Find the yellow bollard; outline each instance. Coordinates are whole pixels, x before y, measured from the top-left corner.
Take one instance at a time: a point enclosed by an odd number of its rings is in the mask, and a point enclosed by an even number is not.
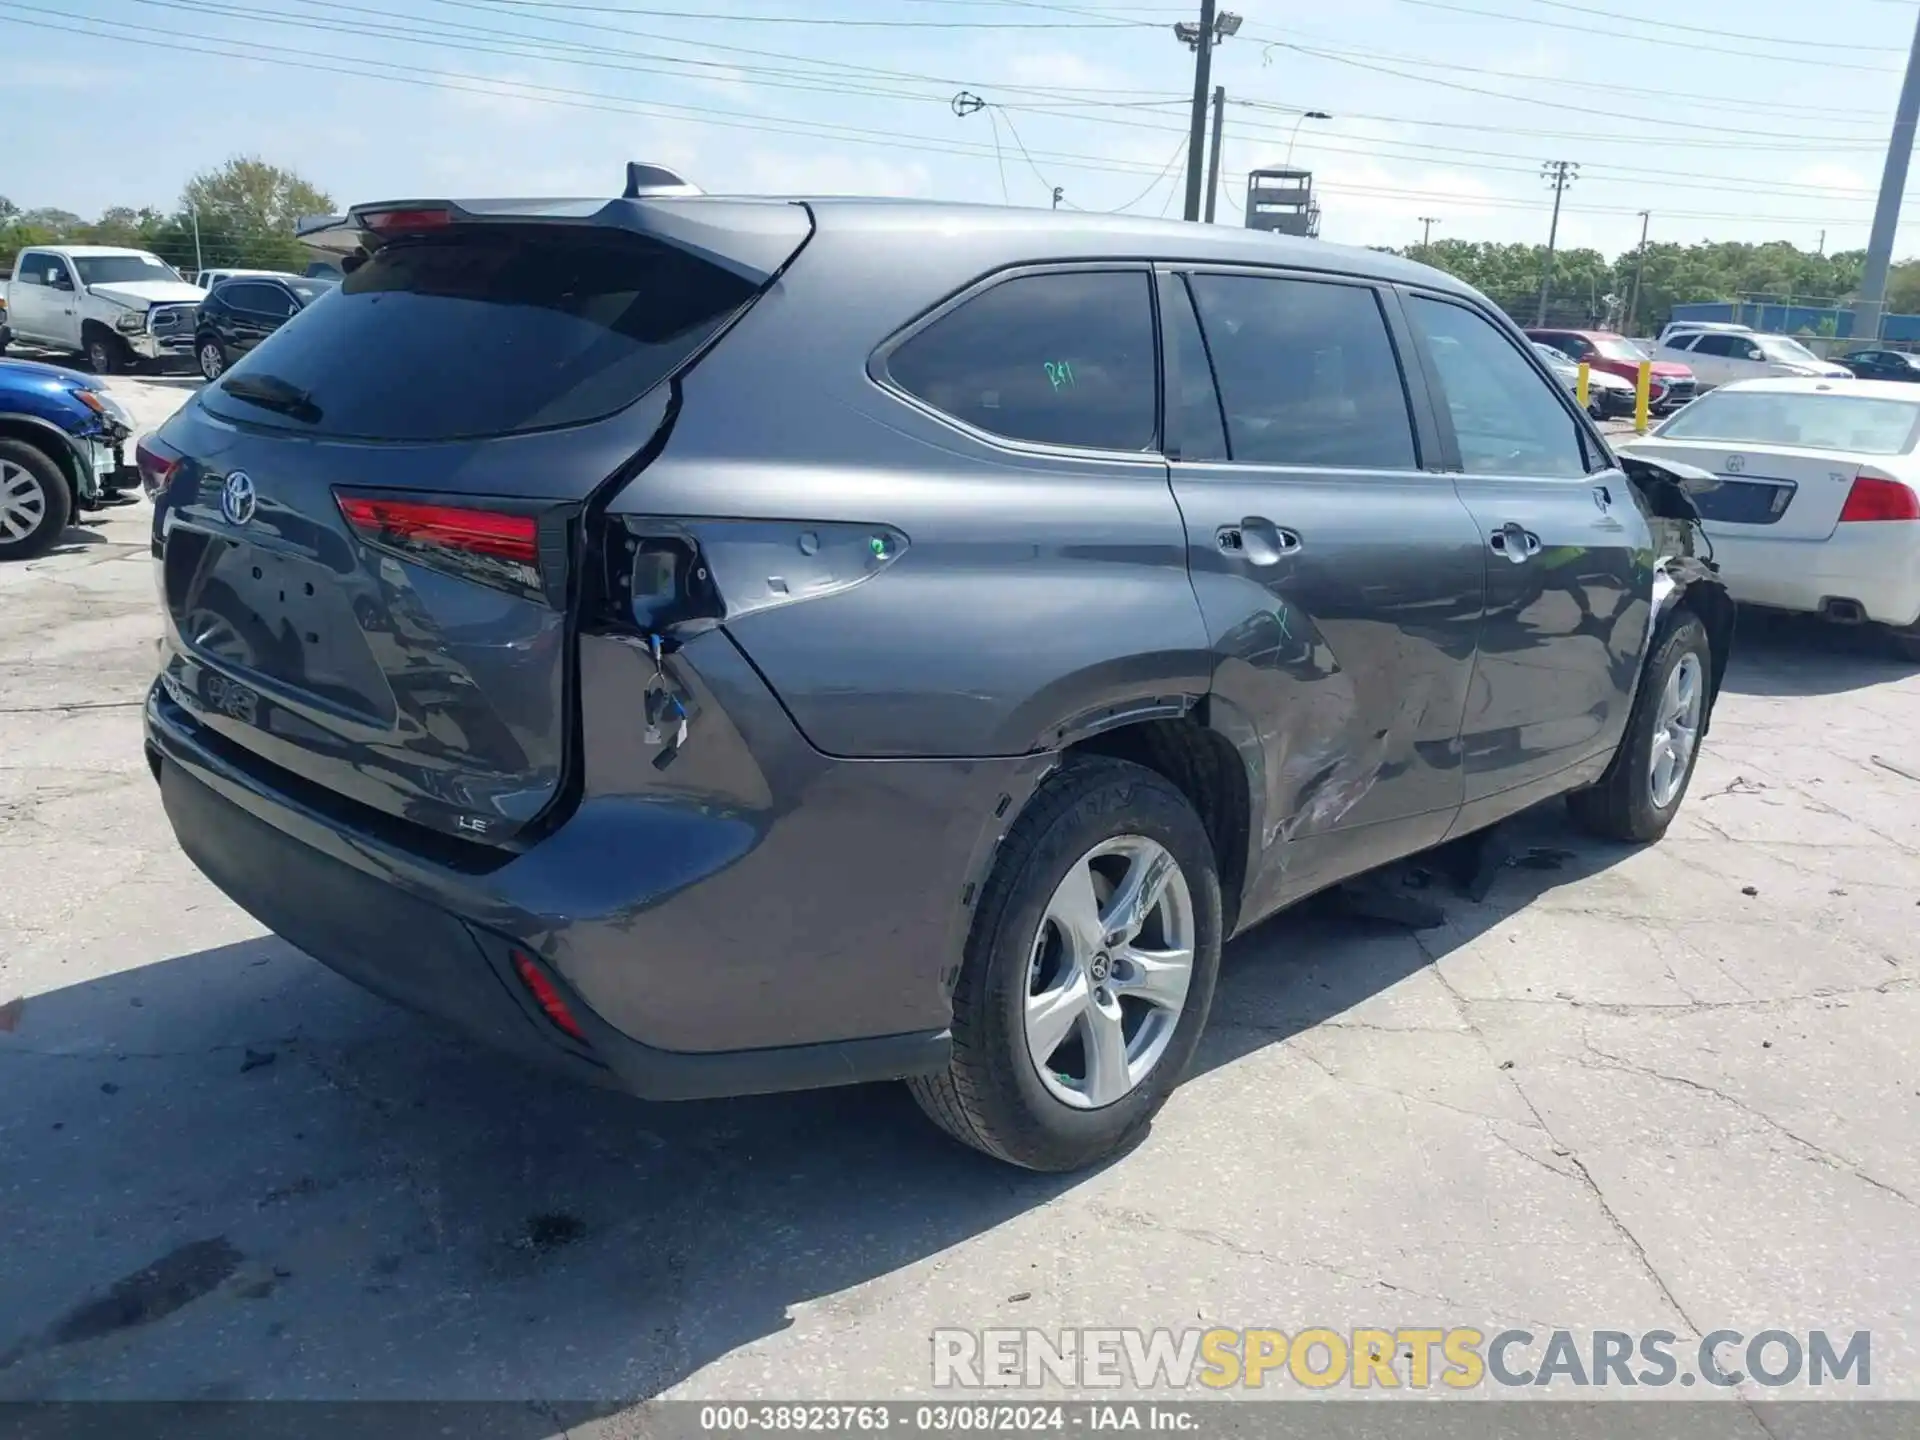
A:
[[[1576,395],[1578,406],[1584,411],[1588,409],[1590,404],[1590,362],[1583,360],[1578,363],[1577,372]]]
[[[1639,363],[1636,384],[1636,398],[1635,429],[1637,434],[1645,435],[1650,427],[1650,398],[1651,364],[1648,360]]]

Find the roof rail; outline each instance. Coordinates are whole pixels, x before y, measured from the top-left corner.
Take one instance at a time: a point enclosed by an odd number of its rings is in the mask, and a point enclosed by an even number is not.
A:
[[[634,199],[652,195],[669,195],[696,196],[703,193],[676,172],[664,166],[638,161],[627,163],[627,179],[623,198]]]

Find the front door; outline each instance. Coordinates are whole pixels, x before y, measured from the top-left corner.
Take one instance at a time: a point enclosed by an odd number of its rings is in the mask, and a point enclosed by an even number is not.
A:
[[[1486,568],[1481,537],[1447,477],[1421,465],[1434,440],[1422,393],[1416,410],[1399,359],[1410,339],[1375,287],[1317,275],[1199,269],[1160,277],[1171,477],[1188,532],[1190,568],[1216,658],[1213,699],[1259,736],[1264,766],[1254,805],[1259,851],[1243,911],[1251,920],[1285,900],[1441,838],[1461,806],[1463,787],[1458,739],[1484,598]]]
[[[1514,809],[1563,785],[1568,769],[1613,750],[1625,729],[1647,636],[1653,567],[1650,531],[1623,476],[1597,436],[1517,338],[1478,309],[1453,298],[1409,292],[1404,301],[1419,342],[1444,440],[1459,471],[1455,486],[1476,523],[1486,558],[1487,611],[1463,733],[1468,805],[1505,795]]]

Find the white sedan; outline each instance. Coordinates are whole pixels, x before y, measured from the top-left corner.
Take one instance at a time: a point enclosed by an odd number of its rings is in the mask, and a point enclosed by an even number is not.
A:
[[[1694,491],[1723,581],[1736,601],[1823,615],[1839,623],[1881,623],[1901,653],[1920,661],[1920,394],[1900,383],[1813,378],[1736,381],[1697,398],[1648,435],[1621,446],[1622,454],[1684,462],[1717,477]]]

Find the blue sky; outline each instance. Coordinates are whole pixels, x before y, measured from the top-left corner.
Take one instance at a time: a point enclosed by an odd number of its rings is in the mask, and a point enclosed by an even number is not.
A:
[[[343,203],[398,196],[613,193],[630,157],[671,163],[708,190],[860,192],[1047,205],[1053,185],[1082,209],[1179,215],[1192,58],[1169,28],[1199,8],[1166,0],[159,0],[0,0],[10,144],[0,190],[22,206],[54,205],[90,216],[112,203],[171,207],[188,175],[240,152],[301,171]],[[1236,224],[1246,169],[1286,158],[1315,170],[1328,240],[1398,245],[1417,240],[1429,215],[1437,238],[1542,241],[1550,209],[1540,163],[1565,157],[1582,165],[1561,223],[1562,244],[1629,249],[1648,209],[1654,239],[1786,239],[1833,249],[1863,246],[1917,4],[1907,0],[1707,0],[1659,8],[1628,0],[1223,0],[1245,23],[1216,53],[1215,78],[1229,93],[1221,218]],[[1920,254],[1920,213],[1904,223],[1897,254]],[[990,106],[962,117],[948,103],[963,88]]]

